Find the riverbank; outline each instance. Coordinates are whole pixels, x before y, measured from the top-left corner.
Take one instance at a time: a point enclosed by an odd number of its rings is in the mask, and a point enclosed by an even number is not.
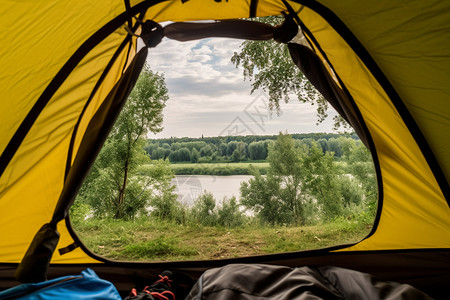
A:
[[[218,176],[235,175],[251,175],[250,170],[250,166],[252,166],[258,170],[259,170],[261,174],[266,174],[267,170],[269,167],[269,163],[265,162],[240,162],[238,163],[184,163],[170,164],[170,167],[173,171],[175,175],[214,175]],[[151,165],[146,165],[141,167],[144,172],[146,168],[151,168]]]
[[[269,162],[259,162],[249,162],[227,163],[180,163],[170,164],[171,169],[175,175],[213,175],[217,176],[240,175],[252,175],[250,171],[250,166],[258,170],[262,175],[266,174],[269,167]],[[335,164],[337,164],[340,168],[345,169],[347,164],[343,162],[336,161]],[[149,164],[140,167],[143,173],[145,173],[147,169],[153,166]]]

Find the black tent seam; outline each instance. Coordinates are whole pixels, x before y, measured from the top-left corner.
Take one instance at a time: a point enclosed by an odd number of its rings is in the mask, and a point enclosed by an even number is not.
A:
[[[67,216],[66,212],[63,217],[59,218],[56,215],[61,211],[61,207],[64,207],[64,211],[66,211],[70,206],[76,194],[65,194],[73,188],[79,189],[82,181],[87,174],[88,170],[94,162],[94,160],[90,161],[79,161],[80,157],[88,157],[95,158],[110,130],[120,111],[111,111],[115,115],[110,116],[106,116],[105,121],[96,133],[102,133],[97,138],[96,143],[90,143],[91,146],[95,145],[99,147],[87,150],[82,147],[86,144],[85,139],[90,135],[93,121],[97,118],[99,113],[105,111],[104,105],[110,103],[112,107],[115,103],[109,100],[110,98],[115,99],[111,93],[117,90],[117,88],[121,83],[124,77],[122,76],[118,82],[113,87],[106,98],[109,101],[104,101],[98,109],[90,121],[86,132],[83,136],[80,145],[80,149],[76,155],[74,163],[70,168],[62,190],[58,200],[56,206],[52,219],[52,223],[58,222]],[[76,181],[72,178],[68,178],[71,176],[70,172],[77,167],[74,172],[78,172],[77,174],[82,176]],[[142,54],[139,53],[133,60],[131,67],[135,67],[136,62],[134,61],[138,58],[142,59]],[[126,102],[125,98],[118,103],[122,106]],[[131,79],[135,73],[132,73],[125,78]],[[80,167],[85,166],[85,171],[80,173]],[[144,50],[147,54],[147,48],[143,48],[140,52]],[[95,153],[87,152],[93,150],[97,151]],[[140,74],[141,68],[139,68],[139,72],[137,76]],[[128,91],[123,87],[121,88],[125,91]],[[65,198],[70,197],[69,200]],[[145,58],[143,63],[145,63]]]
[[[331,63],[323,50],[315,38],[306,26],[303,23],[302,27],[311,39],[317,48],[321,53],[326,60],[330,67],[333,71],[349,101],[350,101],[361,124],[362,129],[366,135],[367,141],[369,144],[373,162],[375,167],[378,188],[377,211],[372,228],[368,235],[364,238],[361,241],[366,239],[373,235],[376,231],[378,227],[381,216],[381,213],[384,201],[384,194],[382,178],[381,173],[381,169],[378,157],[376,148],[371,135],[359,109],[350,93]],[[358,244],[358,242],[354,244]]]
[[[129,46],[126,56],[125,62],[128,62],[129,56],[131,49],[132,43],[129,43],[131,39],[131,35],[127,35],[124,40],[113,55],[110,61],[102,73],[92,91],[82,111],[74,128],[71,139],[69,147],[68,156],[66,164],[65,178],[66,178],[71,166],[71,163],[74,143],[78,128],[82,118],[93,97],[102,83],[107,74],[112,66],[115,62],[118,56],[127,43]],[[133,31],[140,27],[138,23],[132,28]],[[122,69],[122,74],[126,67],[127,63],[125,63]]]
[[[185,268],[191,268],[204,269],[214,267],[220,267],[232,263],[264,263],[280,265],[287,265],[282,262],[294,259],[311,259],[323,257],[345,257],[373,255],[377,256],[401,254],[401,255],[430,254],[440,254],[450,256],[450,248],[418,249],[410,248],[412,249],[378,250],[350,251],[336,252],[328,252],[313,250],[299,252],[249,257],[250,259],[246,261],[245,257],[236,261],[237,259],[202,261],[184,261],[162,262],[116,261],[105,259],[100,257],[100,262],[80,263],[76,264],[72,263],[51,263],[50,268],[78,267],[82,269],[89,267],[94,268],[125,268],[142,269],[155,268],[177,270]],[[0,267],[6,267],[14,269],[20,264],[16,263],[9,263],[1,262]],[[323,265],[316,263],[312,265]],[[366,258],[371,260],[371,257]],[[256,260],[250,258],[256,258]]]
[[[136,5],[129,10],[122,13],[110,21],[98,30],[85,41],[66,62],[54,77],[42,93],[26,116],[23,120],[6,147],[0,157],[0,178],[36,120],[53,96],[82,59],[99,43],[122,25],[128,18],[149,7],[168,0],[155,0],[142,2]]]
[[[132,46],[132,43],[129,43],[129,49],[126,56],[126,61],[128,62],[129,57]],[[135,31],[141,24],[140,25],[138,21],[133,28],[130,27],[132,32],[136,32]],[[141,12],[137,18],[140,22],[145,14],[144,13],[144,12]],[[126,68],[126,64],[125,63],[122,69],[122,73],[124,73]]]
[[[128,35],[127,36],[119,47],[116,51],[99,79],[90,96],[84,108],[74,129],[69,150],[68,158],[66,168],[66,173],[65,175],[66,179],[71,166],[70,165],[72,159],[73,145],[75,139],[76,133],[78,127],[82,117],[93,96],[100,85],[103,81],[110,69],[116,60],[118,56],[125,46],[128,44],[128,50],[126,56],[125,62],[128,62],[129,56],[130,50],[131,52],[132,43],[130,43],[131,37],[132,36]],[[87,254],[91,256],[96,255],[90,251],[79,238],[75,231],[73,229],[70,220],[70,216],[68,213],[65,219],[67,230],[68,228],[69,233],[80,248]],[[136,23],[132,30],[136,30],[140,25],[139,23]],[[103,261],[103,258],[100,256],[93,257],[98,260]],[[122,73],[124,72],[126,67],[127,63],[125,63],[122,69]],[[144,13],[141,12],[139,18],[140,20]]]
[[[74,231],[70,223],[69,214],[64,213],[64,218],[67,226],[66,226],[71,236],[81,249],[83,249],[86,254],[91,257],[98,260],[103,261],[101,257],[97,256],[88,250],[80,240]],[[67,210],[69,206],[64,206],[60,206],[61,199],[68,198],[63,196],[66,188],[66,186],[74,186],[72,185],[65,185],[55,209],[52,219],[52,222],[59,222],[63,218],[58,218],[57,214],[61,211],[61,207],[65,210]],[[113,100],[110,101],[111,96],[114,100],[115,93],[111,94],[122,82],[123,78],[133,78],[135,73],[131,73],[127,77],[123,77],[118,81],[105,99],[108,98],[108,101],[113,105]],[[107,115],[109,122],[103,122],[103,124],[110,124],[111,128],[114,121],[120,112],[116,110],[117,113],[112,115],[110,114]],[[144,54],[138,53],[133,60],[130,70],[130,73],[133,69],[139,61],[136,61],[136,59],[142,59]],[[106,136],[109,131],[108,128],[102,128],[102,138],[106,139]],[[127,99],[122,99],[119,104],[123,106]],[[145,57],[142,66],[145,62],[146,57],[147,49],[143,49],[140,51],[145,50]],[[102,110],[103,106],[102,105],[96,113],[96,115]],[[109,108],[108,106],[104,109],[111,111],[111,105]],[[81,163],[76,160],[74,165],[78,165]],[[88,127],[88,131],[92,124],[92,119]],[[98,144],[96,150],[100,151],[99,150],[100,146]],[[75,197],[76,196],[70,193],[69,196]],[[93,161],[89,163],[93,164]],[[139,72],[141,69],[139,67]]]
[[[355,245],[373,235],[376,231],[378,227],[381,216],[381,212],[382,210],[384,197],[383,186],[380,163],[379,162],[376,148],[372,137],[364,119],[359,109],[350,93],[338,74],[335,70],[333,65],[329,59],[312,33],[305,25],[300,19],[291,6],[284,0],[282,0],[288,10],[290,14],[294,14],[295,19],[311,40],[327,62],[333,71],[341,86],[343,90],[354,109],[358,119],[365,134],[367,138],[376,172],[378,189],[378,196],[377,211],[372,228],[368,235],[358,242],[356,242],[352,245]]]
[[[253,18],[256,17],[258,2],[258,0],[251,0],[250,5],[249,14],[249,18]]]
[[[94,253],[88,248],[85,245],[76,233],[72,226],[70,219],[70,214],[68,214],[65,219],[66,228],[67,228],[70,235],[78,246],[85,253],[90,257],[95,259],[101,262],[110,262],[109,260],[105,258]]]
[[[130,2],[130,0],[124,0],[125,10],[128,11],[129,11],[131,7]],[[128,26],[131,30],[132,26],[132,18],[131,15],[127,22],[128,24]]]
[[[81,183],[87,174],[87,170],[83,171],[81,167],[86,165],[89,169],[94,162],[96,154],[99,152],[107,136],[125,103],[129,94],[138,78],[147,57],[148,49],[143,47],[133,59],[129,67],[126,72],[110,91],[104,102],[90,121],[86,133],[83,137],[80,147],[81,148],[75,159],[74,166],[79,166],[75,170],[75,175],[71,174],[72,178],[68,178],[69,184],[65,184],[51,221],[59,222],[62,218],[66,219],[67,227],[74,241],[78,241],[82,249],[86,249],[72,229],[69,217],[68,211],[76,195],[77,190],[81,185]],[[89,140],[85,141],[86,134],[92,133],[93,124],[98,124],[98,117],[104,118],[100,128],[94,131],[97,136],[94,143]],[[88,158],[90,156],[88,151],[95,151],[95,154]],[[90,251],[84,251],[88,256],[92,256]],[[122,89],[122,93],[116,93]],[[67,186],[69,191],[66,194]],[[87,143],[88,147],[84,147]],[[125,87],[123,83],[127,84]]]
[[[118,261],[113,261],[90,252],[92,258],[96,259],[104,263],[104,266],[110,267],[157,268],[164,268],[168,269],[175,268],[190,268],[194,267],[203,268],[207,268],[223,266],[228,264],[243,263],[262,263],[276,261],[278,265],[283,265],[282,261],[294,259],[305,259],[326,256],[341,256],[364,255],[402,254],[429,253],[437,253],[444,252],[450,255],[450,248],[421,248],[417,249],[413,248],[403,249],[381,250],[369,250],[347,251],[333,252],[336,250],[324,249],[317,249],[302,251],[283,253],[268,254],[256,256],[252,256],[217,260],[174,261],[160,262]],[[87,263],[82,266],[99,266],[99,263]],[[73,266],[73,264],[53,264],[60,266],[62,265]],[[86,249],[85,245],[79,244],[80,248]]]
[[[132,48],[132,43],[131,41],[128,45],[128,50],[127,52],[125,61],[128,62],[130,54],[130,52]],[[121,71],[122,75],[124,73],[127,65],[125,64],[124,64]]]
[[[78,128],[87,108],[91,102],[96,92],[103,82],[106,76],[119,55],[122,51],[126,44],[130,42],[131,37],[128,35],[117,49],[110,60],[99,78],[83,108],[74,127],[69,147],[66,164],[65,179],[66,179],[71,166],[72,156],[75,139],[77,135]]]
[[[243,257],[242,259],[251,258],[260,258],[266,261],[268,257],[273,258],[276,256],[291,256],[285,259],[304,258],[322,256],[334,256],[371,255],[369,254],[377,255],[402,253],[408,255],[408,254],[425,253],[444,253],[450,255],[450,248],[407,248],[405,249],[377,250],[360,250],[356,251],[326,252],[322,251],[322,249],[302,251],[303,252],[293,252],[277,254],[269,254],[258,256]],[[150,265],[157,267],[169,265],[176,265],[177,268],[192,267],[190,266],[202,268],[205,266],[198,263],[209,262],[221,263],[223,265],[225,260],[197,261],[176,261],[168,262],[122,261],[115,261],[102,258],[105,264],[93,263],[84,263],[80,264],[68,263],[52,263],[51,266],[67,267],[71,266],[71,267],[79,265],[83,268],[89,266],[93,266],[120,267],[124,266],[141,267],[146,268]],[[12,267],[16,267],[19,263],[0,262],[0,266]],[[235,259],[227,259],[227,261],[233,260]],[[276,261],[281,259],[272,259]]]
[[[291,0],[308,7],[324,18],[329,24],[347,43],[358,56],[374,77],[383,89],[395,107],[401,118],[407,127],[422,153],[440,188],[450,208],[450,187],[444,174],[431,148],[422,132],[399,95],[370,54],[363,46],[350,30],[330,9],[314,0]]]

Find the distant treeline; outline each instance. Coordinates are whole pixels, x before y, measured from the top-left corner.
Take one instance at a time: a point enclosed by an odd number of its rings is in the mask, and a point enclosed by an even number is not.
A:
[[[202,163],[221,162],[266,161],[268,150],[268,145],[277,139],[277,135],[269,135],[261,136],[252,135],[248,136],[229,136],[213,137],[191,138],[181,138],[149,139],[144,149],[152,160],[168,158],[171,163],[182,162]],[[295,141],[296,147],[311,147],[314,141],[322,148],[323,152],[334,152],[335,158],[340,158],[345,151],[346,140],[350,139],[355,140],[360,140],[356,134],[310,133],[305,134],[290,134]]]

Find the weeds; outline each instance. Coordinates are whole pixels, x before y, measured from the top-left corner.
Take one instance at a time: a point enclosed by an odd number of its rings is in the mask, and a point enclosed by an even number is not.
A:
[[[250,225],[232,228],[209,226],[203,226],[198,224],[186,225],[179,225],[172,222],[159,221],[145,217],[137,218],[132,221],[106,219],[102,220],[96,220],[90,219],[83,222],[75,222],[74,228],[87,247],[97,254],[110,259],[134,261],[163,261],[204,260],[228,258],[316,249],[359,241],[367,235],[370,229],[362,216],[361,220],[357,218],[352,219],[338,218],[331,222],[320,225],[299,227],[291,226],[262,226],[255,222]]]
[[[125,246],[124,250],[120,251],[120,256],[131,259],[138,260],[164,260],[176,257],[183,257],[187,258],[195,256],[198,253],[194,249],[184,246],[180,243],[180,239],[173,236],[166,236],[160,235],[153,240],[147,241]]]

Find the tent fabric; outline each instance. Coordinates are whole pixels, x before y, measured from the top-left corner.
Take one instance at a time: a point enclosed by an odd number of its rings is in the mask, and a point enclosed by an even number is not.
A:
[[[63,207],[74,199],[61,195],[77,182],[69,179],[78,158],[87,155],[85,143],[88,139],[89,127],[111,92],[131,66],[137,52],[137,37],[128,33],[141,34],[141,25],[137,20],[169,21],[218,20],[274,15],[293,12],[314,52],[323,62],[330,76],[345,94],[354,116],[367,138],[376,166],[379,188],[379,209],[372,233],[359,243],[324,249],[322,254],[404,251],[422,251],[424,266],[437,250],[448,253],[450,246],[450,190],[448,182],[450,175],[450,113],[448,81],[450,77],[450,3],[446,1],[355,1],[310,0],[168,1],[84,1],[69,3],[62,1],[43,2],[29,1],[3,3],[0,12],[1,39],[0,60],[1,76],[0,105],[0,263],[6,266],[20,262],[39,228],[51,221],[57,207]],[[81,246],[63,255],[55,251],[51,259],[52,264],[114,264],[92,254],[80,244],[67,219],[56,224],[60,237],[56,250],[76,244]],[[299,252],[291,255],[299,257],[306,254]]]
[[[19,127],[33,106],[38,107],[39,103],[37,98],[44,99],[44,90],[57,89],[30,129],[26,137],[4,170],[0,169],[2,176],[0,180],[1,216],[2,227],[0,244],[3,262],[19,262],[18,256],[23,256],[37,229],[50,220],[63,187],[70,142],[74,127],[98,79],[121,43],[128,37],[123,29],[106,37],[95,49],[83,57],[76,57],[75,53],[86,52],[81,46],[97,29],[98,22],[105,23],[108,19],[102,11],[114,11],[110,4],[104,3],[91,9],[86,4],[70,8],[71,14],[64,14],[68,19],[60,26],[62,12],[68,9],[63,3],[51,7],[35,8],[32,4],[14,6],[7,10],[6,20],[10,19],[16,10],[19,15],[36,9],[36,15],[19,26],[8,26],[16,29],[22,34],[41,23],[40,34],[31,34],[26,38],[29,46],[21,46],[13,41],[18,38],[16,34],[10,35],[14,40],[5,42],[11,44],[15,50],[2,56],[2,66],[10,70],[7,77],[13,82],[3,84],[2,99],[15,99],[2,102],[1,131],[6,138],[2,140],[0,148],[3,152],[1,157],[3,166],[4,150]],[[74,158],[82,135],[90,119],[105,98],[110,88],[120,77],[128,56],[129,48],[125,47],[121,52],[86,109],[80,122],[73,149]],[[65,246],[73,242],[71,236],[63,233],[59,242]],[[59,73],[64,81],[59,88],[50,84]],[[44,34],[42,29],[59,28],[63,31],[59,35],[51,31]],[[73,68],[73,60],[79,60],[77,67],[70,74],[66,74],[66,69]],[[87,19],[82,22],[77,20],[76,15],[82,15]],[[32,55],[21,53],[26,47]],[[87,262],[93,261],[81,252]],[[22,212],[17,215],[11,214],[12,211]],[[13,93],[7,92],[14,87]],[[37,92],[37,96],[29,95]],[[65,227],[64,223],[57,227]],[[25,9],[22,13],[18,9]]]
[[[314,36],[329,60],[355,102],[374,144],[371,151],[376,154],[375,162],[378,160],[382,185],[379,189],[382,208],[377,229],[373,235],[352,248],[356,250],[370,250],[378,248],[388,249],[428,247],[432,244],[448,247],[449,239],[445,239],[446,246],[443,245],[442,237],[449,237],[449,211],[448,204],[417,143],[393,104],[386,93],[357,55],[350,48],[341,35],[337,35],[334,29],[314,12],[310,12],[305,8],[298,16],[311,32],[317,32]],[[433,224],[434,230],[425,234],[426,229],[430,224],[430,217],[439,221],[440,225]],[[347,48],[346,55],[338,55]],[[375,248],[373,243],[379,244]]]
[[[346,95],[334,80],[326,69],[326,67],[319,57],[308,48],[308,47],[294,43],[288,43],[288,48],[292,59],[302,72],[315,87],[334,108],[352,127],[358,135],[362,142],[369,148],[369,144],[366,135],[353,109],[352,105]]]
[[[54,212],[51,223],[45,225],[38,231],[20,264],[17,269],[16,276],[21,282],[31,282],[42,281],[46,279],[47,266],[51,258],[59,239],[59,234],[56,230],[56,224],[67,216],[71,204],[81,184],[80,178],[84,178],[89,170],[85,167],[92,164],[95,159],[94,153],[99,150],[106,138],[138,77],[147,57],[147,48],[143,48],[135,57],[123,77],[120,79],[92,118],[90,123],[87,128],[85,138],[81,144],[79,154],[75,160],[67,175],[64,187]],[[59,254],[62,255],[67,252],[60,249]]]

